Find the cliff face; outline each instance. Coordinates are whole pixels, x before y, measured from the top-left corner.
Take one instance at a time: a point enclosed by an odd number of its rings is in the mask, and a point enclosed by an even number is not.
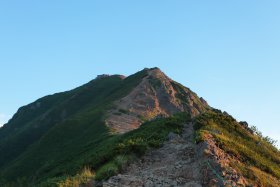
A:
[[[111,128],[113,132],[120,133],[124,133],[135,129],[139,127],[143,121],[149,120],[162,117],[167,117],[176,113],[181,112],[185,112],[189,113],[193,117],[194,117],[206,111],[210,108],[207,103],[202,98],[198,98],[197,95],[187,88],[172,80],[164,74],[159,68],[147,69],[147,76],[143,78],[140,84],[133,89],[131,93],[121,99],[114,102],[115,107],[108,112],[108,117],[106,120],[106,124]]]

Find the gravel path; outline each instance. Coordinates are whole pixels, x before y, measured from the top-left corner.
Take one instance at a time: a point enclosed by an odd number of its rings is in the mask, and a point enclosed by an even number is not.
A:
[[[184,130],[181,136],[171,133],[168,136],[168,141],[160,148],[152,151],[148,153],[138,162],[132,164],[127,168],[125,172],[116,176],[111,177],[108,181],[102,183],[104,187],[144,187],[164,187],[173,186],[196,187],[201,187],[204,185],[200,183],[205,180],[203,178],[204,172],[203,164],[204,160],[202,154],[198,147],[193,140],[194,132],[192,123],[190,123],[185,125]]]

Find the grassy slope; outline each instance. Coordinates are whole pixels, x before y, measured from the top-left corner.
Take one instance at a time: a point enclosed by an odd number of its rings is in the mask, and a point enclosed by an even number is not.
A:
[[[183,124],[190,120],[190,116],[185,113],[180,113],[165,119],[159,119],[149,122],[144,123],[140,128],[122,135],[115,135],[110,137],[105,140],[93,150],[87,153],[91,155],[87,161],[83,165],[88,168],[97,172],[95,176],[87,170],[86,175],[88,177],[82,177],[85,170],[81,170],[81,173],[73,176],[64,176],[55,178],[50,178],[44,181],[39,185],[40,187],[59,186],[59,187],[66,186],[75,186],[75,184],[79,184],[86,181],[86,179],[94,178],[98,180],[106,179],[113,175],[117,173],[122,169],[125,164],[135,157],[140,156],[146,152],[150,148],[155,148],[159,147],[163,143],[167,136],[169,132],[181,133],[183,126]]]
[[[199,108],[204,112],[208,110],[209,108],[208,104],[202,103],[202,102],[196,93],[195,93],[188,88],[177,82],[173,81],[171,83],[173,87],[177,92],[176,97],[180,100],[182,104],[186,106],[186,108],[190,108],[189,107],[191,103],[195,108]],[[192,99],[193,101],[191,102],[188,100]],[[190,110],[189,112],[191,112]]]
[[[23,141],[26,146],[22,149],[13,154],[14,156],[6,167],[2,166],[0,174],[0,181],[13,181],[17,178],[26,178],[26,180],[36,181],[40,178],[47,178],[51,176],[58,176],[66,173],[73,174],[81,168],[83,164],[88,162],[99,145],[110,136],[107,129],[104,124],[103,120],[105,116],[105,110],[113,106],[111,102],[128,94],[142,79],[148,73],[145,71],[141,71],[123,80],[117,76],[113,76],[92,81],[86,85],[66,93],[56,95],[57,100],[43,111],[39,113],[29,120],[25,117],[29,112],[29,107],[23,108],[16,116],[18,122],[14,126],[22,133],[14,133],[12,129],[11,132],[1,128],[0,133],[5,130],[10,136],[5,140],[0,140],[0,145],[3,145],[1,151],[13,152],[13,147],[7,145],[10,143],[17,147],[21,147]],[[45,130],[38,137],[36,128]],[[29,141],[29,135],[37,137]],[[0,161],[6,162],[5,158],[0,156]],[[27,119],[22,121],[22,127],[19,118]],[[63,113],[67,113],[66,116],[61,117]],[[6,128],[11,128],[9,123]],[[16,155],[20,155],[14,160]],[[27,147],[30,143],[32,145]],[[28,131],[33,133],[27,133]]]
[[[275,185],[273,177],[280,179],[280,152],[272,145],[264,140],[260,137],[256,135],[251,133],[242,126],[234,119],[231,116],[225,115],[220,112],[216,111],[217,112],[212,111],[199,116],[196,120],[197,140],[199,141],[204,140],[205,134],[211,134],[214,138],[218,146],[241,162],[235,162],[236,159],[233,159],[231,164],[235,169],[243,174],[247,178],[251,184],[256,184],[264,186],[271,186]]]
[[[110,135],[104,123],[105,111],[113,106],[113,101],[121,98],[126,95],[147,75],[147,71],[142,71],[123,80],[117,76],[113,76],[92,81],[85,85],[71,91],[48,96],[22,108],[18,112],[9,123],[0,129],[0,187],[12,181],[11,186],[18,186],[22,184],[33,186],[41,182],[43,186],[57,186],[77,181],[81,182],[94,175],[89,171],[96,171],[96,179],[102,179],[107,178],[118,171],[133,155],[141,155],[150,147],[158,147],[170,131],[180,131],[181,125],[188,117],[181,115],[167,119],[161,119],[147,123],[136,130],[120,136]],[[206,132],[212,134],[218,145],[228,153],[239,159],[243,163],[232,163],[233,166],[253,183],[255,182],[268,186],[273,184],[273,178],[267,182],[267,178],[271,177],[280,178],[280,154],[277,149],[259,137],[250,133],[231,117],[218,112],[211,111],[197,117],[196,121],[197,139],[202,141]],[[183,100],[187,95],[179,95],[179,99]],[[182,89],[180,85],[175,84],[177,90]],[[40,108],[33,109],[40,102]],[[201,101],[196,102],[202,105]]]
[[[40,126],[36,126],[41,116],[45,113],[47,118],[49,116],[48,111],[50,111],[55,105],[59,105],[61,98],[66,98],[70,95],[66,93],[62,93],[60,94],[56,94],[52,96],[48,96],[40,99],[33,103],[24,107],[20,108],[13,118],[10,120],[8,124],[4,125],[0,130],[0,169],[4,164],[8,164],[11,161],[18,155],[25,150],[27,146],[31,144],[37,140],[45,133],[47,129],[51,127],[55,119],[43,122]],[[40,103],[41,107],[35,110],[31,107],[36,105],[36,103]]]

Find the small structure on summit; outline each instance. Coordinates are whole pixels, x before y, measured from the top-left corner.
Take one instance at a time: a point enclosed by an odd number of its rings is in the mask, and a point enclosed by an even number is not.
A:
[[[96,79],[98,79],[105,78],[111,76],[108,74],[100,74],[102,75],[97,75]]]

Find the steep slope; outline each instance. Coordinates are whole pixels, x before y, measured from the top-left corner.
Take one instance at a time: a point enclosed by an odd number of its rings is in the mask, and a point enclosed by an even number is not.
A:
[[[18,178],[24,180],[34,183],[45,180],[51,177],[59,176],[67,174],[74,174],[86,165],[92,165],[97,150],[104,146],[108,139],[113,138],[119,134],[125,132],[138,128],[143,122],[164,116],[166,117],[181,111],[185,111],[193,116],[197,115],[202,112],[208,110],[209,106],[188,89],[170,79],[156,67],[152,69],[146,69],[126,78],[122,76],[111,76],[103,75],[85,85],[70,91],[49,96],[47,96],[19,109],[19,110],[9,122],[0,129],[0,181],[13,181]],[[187,96],[185,99],[181,96]],[[146,102],[149,97],[149,102]]]
[[[0,167],[5,164],[8,164],[10,160],[14,159],[21,152],[29,145],[37,140],[54,124],[56,120],[60,120],[60,114],[51,111],[52,108],[57,105],[60,105],[62,99],[68,99],[71,94],[65,93],[57,94],[52,96],[48,96],[38,100],[26,106],[20,108],[14,116],[9,122],[9,123],[3,126],[0,131],[0,148],[1,152],[0,157]],[[41,120],[45,118],[49,120]]]
[[[142,71],[128,78],[124,81],[122,77],[118,76],[113,76],[96,79],[85,85],[69,92],[58,94],[41,99],[34,103],[20,109],[18,113],[12,118],[12,120],[1,129],[1,134],[5,134],[5,138],[1,139],[0,146],[1,153],[0,156],[1,163],[6,164],[1,166],[1,173],[5,179],[13,179],[18,176],[30,176],[37,172],[40,175],[40,170],[44,171],[44,169],[55,171],[47,167],[54,167],[59,162],[69,162],[73,154],[77,154],[83,149],[80,145],[86,145],[105,137],[104,134],[108,134],[108,130],[102,121],[107,109],[111,107],[111,102],[128,94],[132,88],[138,85],[142,78],[146,76],[146,71]],[[39,101],[43,110],[33,117],[32,112]],[[53,104],[48,102],[49,100],[54,101]],[[89,137],[96,136],[93,138]]]
[[[168,139],[161,148],[150,151],[142,157],[139,161],[129,165],[122,174],[112,177],[107,181],[102,184],[104,187],[117,186],[127,187],[132,186],[136,187],[149,186],[194,186],[196,187],[204,185],[209,186],[216,178],[216,177],[211,170],[207,171],[206,163],[207,159],[204,157],[203,152],[193,141],[194,137],[193,123],[184,124],[183,132],[180,136],[171,132],[168,136]]]
[[[148,120],[160,117],[166,117],[174,114],[180,112],[187,112],[193,117],[199,114],[205,112],[209,108],[207,103],[201,98],[197,98],[199,97],[189,89],[172,80],[164,74],[159,68],[148,69],[148,75],[143,79],[139,85],[132,90],[132,92],[123,98],[114,102],[116,107],[109,111],[108,117],[106,120],[106,124],[115,132],[120,133],[124,133],[137,128],[140,126],[142,122]]]
[[[96,183],[97,186],[112,187],[127,187],[132,186],[136,187],[147,186],[179,186],[196,187],[233,186],[276,187],[280,186],[280,152],[262,137],[254,134],[252,130],[225,113],[224,114],[217,110],[212,110],[198,116],[190,122],[185,124],[181,135],[170,133],[167,140],[161,148],[148,151],[142,158],[127,167],[119,174],[102,183]]]
[[[243,184],[250,186],[264,186],[262,187],[273,186],[277,187],[280,186],[280,151],[272,145],[271,141],[261,135],[252,128],[250,128],[243,123],[239,123],[231,116],[226,113],[223,113],[219,110],[214,110],[201,115],[195,120],[196,138],[197,142],[207,142],[206,154],[217,163],[218,163],[220,167],[219,171],[224,180],[230,182],[237,183],[239,178],[243,178]]]
[[[92,81],[73,90],[44,97],[30,104],[19,109],[12,119],[0,129],[0,187],[29,186],[35,187],[102,186],[222,186],[238,186],[275,187],[280,186],[280,153],[268,137],[262,137],[261,134],[244,122],[238,122],[231,116],[218,110],[211,108],[204,99],[198,97],[194,92],[169,78],[157,68],[146,69],[127,77],[116,75],[101,75]]]

